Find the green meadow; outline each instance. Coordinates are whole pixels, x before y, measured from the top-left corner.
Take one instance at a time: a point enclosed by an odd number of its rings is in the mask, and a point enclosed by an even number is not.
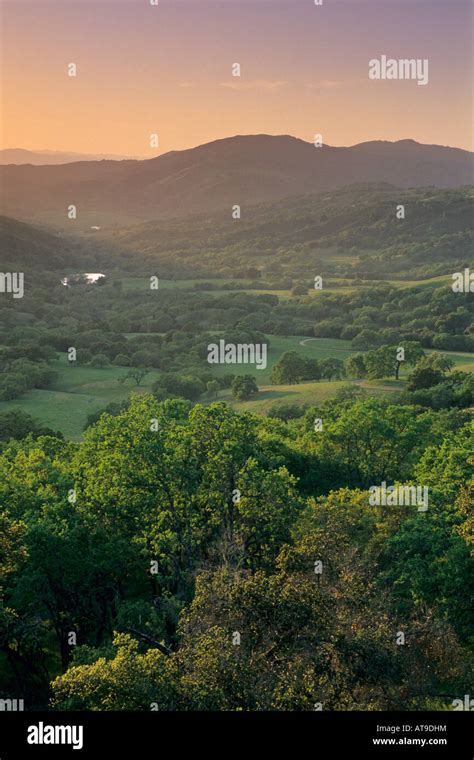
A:
[[[373,384],[364,382],[343,380],[337,381],[306,382],[295,385],[284,385],[264,386],[260,387],[258,395],[247,401],[237,401],[232,398],[230,392],[221,393],[220,399],[227,401],[231,406],[239,411],[247,411],[262,414],[268,414],[269,410],[280,403],[302,405],[318,405],[333,397],[338,389],[351,384],[364,388],[369,395],[376,396],[402,389],[403,381],[399,381],[394,387],[386,386],[383,380]]]
[[[294,297],[290,289],[283,289],[255,288],[255,280],[238,280],[230,278],[214,278],[210,277],[203,279],[192,278],[175,280],[159,279],[159,289],[168,290],[199,290],[203,283],[210,283],[214,288],[208,292],[217,295],[240,291],[255,295],[272,294],[283,300]],[[316,297],[322,293],[334,293],[349,294],[368,287],[368,285],[335,276],[331,276],[326,279],[327,285],[323,284],[323,290],[314,289],[308,282],[308,296]],[[448,274],[417,280],[411,279],[404,279],[370,280],[370,286],[383,285],[389,285],[403,289],[417,287],[426,288],[437,287],[451,282],[451,278]],[[149,278],[144,277],[120,277],[124,290],[129,291],[147,289],[149,285]],[[230,290],[224,287],[230,284],[236,286]]]
[[[213,372],[219,377],[229,373],[238,374],[252,374],[256,377],[258,385],[270,385],[272,369],[284,352],[289,351],[296,351],[302,354],[305,358],[320,359],[333,358],[346,359],[354,350],[350,348],[350,341],[334,339],[314,339],[303,336],[272,336],[268,336],[270,344],[267,354],[267,368],[259,370],[250,365],[213,365]]]
[[[0,411],[21,408],[52,429],[60,431],[67,437],[78,441],[81,437],[88,415],[102,409],[109,403],[126,400],[132,391],[141,394],[150,392],[153,384],[160,374],[158,370],[150,370],[139,387],[129,380],[122,384],[118,382],[128,368],[113,366],[95,368],[88,366],[69,366],[65,355],[58,355],[58,361],[55,365],[58,375],[56,382],[46,390],[34,389],[11,401],[0,402]],[[229,391],[220,391],[218,398],[226,401],[238,409],[245,409],[264,414],[276,403],[317,404],[335,395],[337,389],[349,382],[356,383],[372,396],[402,390],[403,378],[411,369],[401,374],[401,379],[398,383],[393,380],[311,382],[294,385],[271,385],[271,373],[274,365],[285,351],[295,350],[308,358],[322,359],[334,357],[344,360],[354,352],[350,345],[350,341],[299,336],[275,336],[271,335],[266,369],[258,370],[252,365],[212,365],[212,372],[218,377],[227,374],[251,374],[255,377],[260,390],[258,395],[253,399],[243,402],[233,400]],[[457,370],[474,371],[474,354],[443,352],[455,362]]]
[[[88,415],[102,409],[109,403],[126,400],[132,390],[141,393],[151,392],[151,386],[158,376],[158,371],[151,371],[145,378],[141,386],[137,388],[130,380],[123,384],[117,381],[126,372],[126,368],[116,367],[93,368],[88,366],[69,366],[65,355],[61,355],[54,367],[58,373],[57,381],[48,389],[34,389],[11,401],[0,402],[0,412],[19,407],[34,417],[40,422],[62,432],[66,437],[77,440],[81,437]]]

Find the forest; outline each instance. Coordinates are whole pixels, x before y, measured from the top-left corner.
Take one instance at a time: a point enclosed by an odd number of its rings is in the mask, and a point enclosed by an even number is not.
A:
[[[8,693],[23,694],[31,709],[50,705],[57,709],[313,710],[318,702],[326,709],[447,709],[455,697],[466,692],[472,675],[471,626],[473,516],[470,510],[472,437],[468,414],[458,409],[437,411],[372,399],[336,399],[292,421],[236,413],[220,402],[204,406],[181,400],[156,401],[151,395],[133,397],[127,409],[115,416],[104,414],[77,445],[50,435],[5,443],[0,461],[2,517],[2,675]],[[421,483],[429,488],[429,509],[370,506],[368,488],[385,480],[394,483]],[[314,417],[323,419],[322,430],[314,432]]]
[[[473,462],[474,351],[472,293],[453,290],[453,275],[470,267],[469,188],[407,190],[368,185],[256,206],[250,220],[235,228],[222,216],[203,215],[77,235],[2,217],[0,235],[11,257],[4,268],[25,272],[25,292],[21,300],[3,292],[0,313],[0,698],[23,698],[27,710],[448,710],[472,688]],[[207,360],[207,346],[221,342],[264,346],[269,365],[260,371],[247,365],[215,366]],[[425,490],[426,510],[413,503],[372,503],[371,492],[384,488]],[[400,226],[394,214],[395,203],[405,203],[417,224]],[[84,275],[100,273],[94,284]]]

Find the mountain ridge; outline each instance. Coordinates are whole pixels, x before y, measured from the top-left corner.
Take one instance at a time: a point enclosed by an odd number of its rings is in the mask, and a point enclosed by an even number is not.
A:
[[[425,145],[412,141],[374,141],[349,147],[315,146],[300,139],[286,135],[236,135],[181,151],[172,151],[151,159],[114,161],[82,161],[66,164],[36,166],[28,165],[0,165],[0,206],[2,213],[21,218],[48,218],[52,221],[65,221],[68,205],[75,204],[79,213],[92,212],[100,220],[101,213],[136,217],[143,220],[165,218],[199,212],[209,212],[240,205],[242,209],[252,204],[335,189],[356,182],[386,182],[402,188],[427,186],[452,187],[472,184],[474,176],[474,154],[458,148]]]
[[[143,160],[145,157],[134,157],[111,154],[84,154],[79,152],[69,151],[39,150],[32,150],[21,148],[6,148],[0,150],[0,165],[23,165],[27,164],[34,165],[59,165],[81,161],[94,161],[111,160],[115,161],[132,160]]]

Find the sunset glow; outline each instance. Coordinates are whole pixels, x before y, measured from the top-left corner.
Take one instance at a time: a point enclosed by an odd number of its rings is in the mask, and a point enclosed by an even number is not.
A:
[[[2,78],[2,148],[13,147],[147,156],[190,147],[230,135],[255,133],[290,134],[312,142],[318,132],[329,145],[352,145],[366,140],[411,138],[418,141],[472,149],[471,27],[472,5],[465,0],[396,2],[330,2],[317,6],[310,0],[241,2],[234,0],[180,2],[163,0],[153,7],[148,0],[65,0],[3,1]],[[370,81],[368,74],[368,60],[381,57],[429,59],[430,82],[422,88],[412,81]],[[159,135],[159,150],[150,148],[149,137],[153,132]],[[73,62],[77,67],[77,77],[67,76],[67,65]],[[239,62],[242,76],[232,77],[232,65]]]

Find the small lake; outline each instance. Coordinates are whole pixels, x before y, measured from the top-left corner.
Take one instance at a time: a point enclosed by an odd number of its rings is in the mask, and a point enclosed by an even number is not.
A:
[[[96,282],[102,277],[106,276],[102,273],[79,273],[66,277],[62,278],[61,283],[66,286],[70,286],[72,281],[77,281],[79,278],[81,281],[85,280],[87,284],[92,284]]]

